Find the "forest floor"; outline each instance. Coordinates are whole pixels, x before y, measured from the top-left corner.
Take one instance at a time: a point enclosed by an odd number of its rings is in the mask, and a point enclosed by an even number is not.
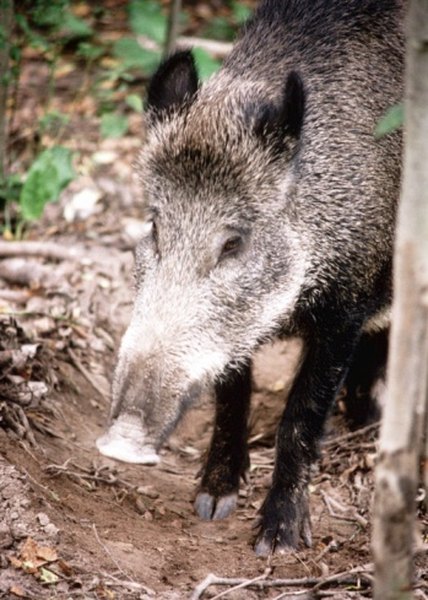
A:
[[[237,513],[221,522],[202,522],[195,516],[192,505],[199,471],[211,431],[212,405],[209,397],[191,410],[162,453],[162,462],[157,468],[120,464],[99,455],[94,444],[106,425],[109,408],[109,390],[115,352],[130,315],[133,295],[132,277],[133,249],[139,226],[139,197],[129,166],[139,140],[131,138],[125,142],[106,142],[95,150],[104,162],[93,166],[91,174],[79,177],[66,192],[59,204],[49,206],[42,222],[29,229],[27,240],[35,244],[29,248],[23,244],[13,246],[13,257],[2,259],[0,270],[3,283],[0,292],[0,361],[2,365],[0,384],[0,598],[211,598],[227,591],[227,598],[350,598],[371,596],[370,516],[377,429],[376,425],[353,433],[344,428],[339,406],[328,427],[320,464],[313,478],[310,494],[314,547],[265,559],[256,558],[252,549],[253,525],[272,474],[275,429],[299,356],[298,340],[270,345],[257,355],[251,430],[251,468],[248,483],[242,485]],[[423,540],[427,533],[427,518],[420,515],[415,541],[422,549],[416,560],[416,589],[419,597],[427,598],[428,574]],[[91,189],[99,196],[92,214],[68,223],[62,216],[80,192]],[[231,582],[201,590],[198,586],[211,572],[219,577],[257,581],[235,591]]]
[[[0,242],[0,524],[0,598],[121,600],[151,598],[165,600],[225,597],[229,599],[282,598],[310,599],[325,597],[344,599],[372,597],[372,568],[370,546],[370,517],[377,432],[376,424],[351,433],[344,424],[339,403],[328,425],[319,463],[309,487],[314,547],[261,560],[253,553],[254,524],[272,475],[275,431],[299,357],[298,339],[265,347],[256,358],[250,434],[251,467],[247,483],[242,484],[237,512],[224,521],[204,522],[197,518],[192,507],[198,476],[211,433],[213,407],[210,397],[191,409],[162,452],[162,462],[156,467],[125,465],[99,455],[94,440],[104,431],[109,413],[110,385],[118,344],[129,320],[133,296],[133,252],[141,226],[141,201],[131,166],[141,143],[141,116],[132,115],[130,134],[119,140],[99,140],[98,131],[86,114],[92,110],[89,97],[78,104],[68,129],[68,145],[79,152],[78,175],[56,204],[48,206],[42,220],[26,229],[25,243]],[[27,61],[22,76],[23,87],[17,141],[25,155],[47,73],[42,74],[37,60]],[[415,541],[415,597],[428,598],[427,540],[428,522],[420,499]],[[77,71],[65,71],[58,108],[70,97]],[[211,574],[226,579],[220,583],[205,579]]]

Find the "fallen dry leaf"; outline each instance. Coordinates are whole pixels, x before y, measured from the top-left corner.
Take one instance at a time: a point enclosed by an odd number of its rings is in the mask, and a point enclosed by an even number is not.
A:
[[[25,591],[21,586],[17,585],[13,585],[10,589],[10,593],[18,597],[23,598],[27,597],[27,595]]]

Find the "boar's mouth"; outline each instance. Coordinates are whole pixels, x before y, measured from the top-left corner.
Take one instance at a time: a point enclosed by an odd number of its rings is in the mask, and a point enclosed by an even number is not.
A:
[[[146,441],[146,436],[139,416],[135,415],[124,414],[119,416],[113,422],[107,432],[96,440],[96,446],[102,455],[128,463],[151,465],[160,463],[160,458],[155,449],[151,444]]]

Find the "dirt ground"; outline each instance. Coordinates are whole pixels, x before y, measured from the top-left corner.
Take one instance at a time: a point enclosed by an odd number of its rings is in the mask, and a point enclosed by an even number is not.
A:
[[[73,256],[27,257],[2,260],[3,287],[25,297],[1,301],[2,350],[27,350],[25,366],[15,360],[2,373],[0,420],[0,598],[156,598],[165,599],[219,597],[223,591],[230,598],[312,598],[319,597],[346,598],[371,597],[370,512],[377,427],[350,433],[343,425],[339,409],[329,424],[321,460],[310,486],[314,547],[265,559],[256,558],[252,550],[253,524],[272,475],[274,430],[299,356],[299,342],[294,340],[267,347],[257,356],[251,432],[251,469],[247,483],[242,485],[238,511],[224,522],[204,523],[195,516],[192,506],[199,471],[210,436],[212,405],[208,397],[192,410],[162,453],[163,462],[155,468],[120,464],[99,455],[93,443],[106,424],[109,401],[109,385],[118,341],[126,325],[132,305],[132,248],[138,226],[138,195],[124,162],[95,168],[90,178],[82,176],[73,184],[58,205],[50,207],[43,222],[30,231],[29,237],[51,243]],[[100,191],[100,199],[93,215],[67,224],[60,216],[77,193],[88,186]],[[422,549],[416,560],[416,584],[418,597],[427,598],[428,572],[422,544],[427,534],[427,518],[420,515],[415,541]],[[3,273],[12,260],[24,260],[30,271],[25,282],[11,284]],[[197,587],[211,572],[218,577],[247,580],[259,579],[259,584],[233,590],[233,580],[203,589]],[[25,384],[33,390],[31,403],[25,403]],[[117,148],[103,148],[113,160]],[[37,394],[34,382],[46,386]],[[39,280],[37,268],[44,269]]]

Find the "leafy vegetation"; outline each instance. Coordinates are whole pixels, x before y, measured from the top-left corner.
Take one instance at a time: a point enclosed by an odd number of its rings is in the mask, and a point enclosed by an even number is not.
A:
[[[385,114],[380,120],[375,129],[375,137],[379,138],[384,136],[395,131],[400,128],[403,124],[404,120],[404,109],[403,104],[400,103],[389,108]]]
[[[146,81],[161,60],[168,27],[168,16],[160,0],[129,0],[125,4],[128,34],[117,36],[100,36],[98,25],[112,17],[102,3],[84,3],[71,0],[22,0],[14,3],[13,26],[9,31],[0,24],[0,54],[3,49],[8,55],[8,67],[3,69],[0,62],[0,77],[4,88],[8,90],[8,121],[13,123],[16,119],[17,101],[21,84],[23,62],[29,55],[45,65],[48,71],[48,80],[42,95],[42,114],[38,114],[32,142],[28,146],[25,160],[16,167],[17,154],[12,143],[7,153],[8,169],[0,165],[0,209],[4,211],[3,232],[9,237],[22,229],[22,225],[41,216],[46,203],[56,201],[62,191],[74,177],[72,152],[66,148],[66,137],[74,118],[73,107],[88,97],[94,105],[99,121],[101,137],[121,137],[129,131],[129,115],[142,112],[141,80]],[[231,40],[240,26],[250,13],[248,6],[237,0],[224,0],[224,7],[219,14],[208,19],[208,26],[202,26],[202,34],[214,39]],[[75,98],[65,110],[55,102],[58,92],[57,81],[66,73],[78,68],[78,86],[74,89]],[[206,79],[219,68],[220,62],[203,49],[197,48],[193,50],[201,79]],[[189,14],[182,10],[178,18],[183,32],[190,21]],[[12,0],[0,0],[1,6],[12,7]],[[0,129],[5,127],[0,118]]]

